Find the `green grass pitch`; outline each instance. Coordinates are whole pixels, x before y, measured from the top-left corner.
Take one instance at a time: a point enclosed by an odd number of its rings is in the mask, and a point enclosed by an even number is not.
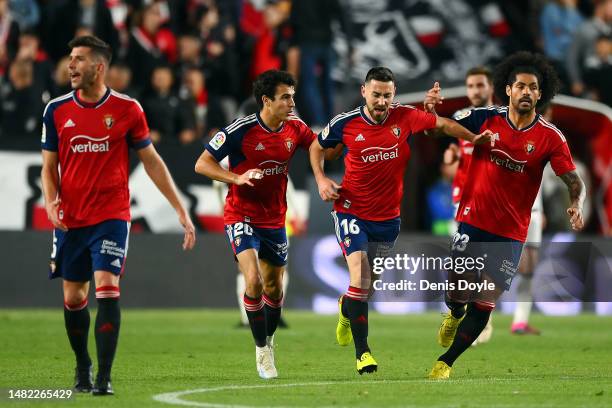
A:
[[[436,343],[435,336],[440,320],[439,314],[392,316],[370,315],[370,345],[379,364],[378,374],[360,376],[356,373],[353,346],[342,348],[335,344],[336,316],[323,316],[289,310],[285,315],[291,328],[277,331],[276,363],[281,378],[270,381],[259,380],[255,368],[254,347],[249,330],[235,328],[238,318],[238,311],[186,310],[124,310],[118,351],[113,372],[113,384],[117,395],[109,397],[78,396],[72,401],[42,401],[12,402],[7,399],[7,388],[30,389],[66,388],[72,385],[74,361],[64,330],[62,310],[2,310],[0,314],[0,406],[35,407],[172,407],[152,398],[158,394],[196,390],[176,397],[195,406],[318,407],[346,406],[431,407],[612,407],[612,318],[589,315],[570,317],[533,316],[533,323],[544,331],[541,337],[515,337],[508,333],[509,317],[496,314],[493,321],[495,329],[491,343],[471,348],[456,362],[450,381],[434,382],[424,379],[442,349]],[[95,357],[94,340],[90,333],[90,353]]]

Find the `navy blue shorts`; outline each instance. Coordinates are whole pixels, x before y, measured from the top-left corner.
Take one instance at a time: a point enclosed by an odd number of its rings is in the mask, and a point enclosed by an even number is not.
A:
[[[331,213],[334,223],[336,237],[344,255],[347,256],[356,251],[366,251],[370,260],[375,257],[387,257],[393,248],[399,234],[401,221],[399,217],[393,219],[381,221],[371,221],[363,220],[351,214],[333,211]]]
[[[481,268],[475,266],[479,273],[485,273],[492,278],[497,286],[509,290],[513,279],[517,272],[523,246],[522,242],[490,233],[465,223],[459,223],[458,230],[453,237],[451,247],[451,254],[454,261],[455,268],[454,272],[459,275],[463,273],[461,270],[457,271],[458,258],[468,259],[466,258],[480,259],[481,263],[475,262],[475,265],[481,265],[485,266]]]
[[[227,224],[225,227],[228,239],[235,256],[247,249],[255,248],[258,253],[258,258],[266,261],[275,266],[283,266],[287,264],[288,252],[288,242],[285,228],[262,228],[254,227],[247,223],[242,222],[238,222],[233,224]]]
[[[80,282],[87,282],[91,280],[94,272],[99,270],[111,272],[116,275],[122,274],[127,254],[130,223],[122,220],[109,220],[90,226],[70,229],[66,232],[54,228],[53,235],[53,245],[50,262],[49,279],[61,277],[66,280]]]

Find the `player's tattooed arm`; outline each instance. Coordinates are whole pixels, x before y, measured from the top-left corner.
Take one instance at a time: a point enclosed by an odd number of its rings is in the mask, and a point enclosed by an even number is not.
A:
[[[573,230],[580,230],[584,227],[583,212],[583,206],[586,195],[586,189],[584,183],[575,170],[574,171],[570,171],[560,176],[564,183],[567,185],[570,197],[570,207],[566,210],[570,218],[570,223]]]

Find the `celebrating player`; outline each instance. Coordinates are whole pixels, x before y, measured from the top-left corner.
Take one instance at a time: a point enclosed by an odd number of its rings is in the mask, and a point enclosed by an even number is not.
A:
[[[191,249],[195,242],[195,230],[187,211],[181,202],[168,169],[152,145],[144,113],[138,102],[107,87],[104,80],[111,57],[111,50],[108,44],[93,36],[77,37],[68,44],[71,49],[69,67],[71,85],[74,91],[49,102],[43,114],[42,153],[43,158],[42,181],[46,211],[54,227],[50,272],[50,278],[63,278],[65,324],[69,340],[77,360],[75,389],[79,392],[93,392],[94,396],[113,394],[111,382],[111,369],[117,345],[120,325],[119,284],[127,254],[130,223],[130,203],[128,185],[128,148],[135,149],[149,176],[177,212],[179,221],[185,230],[183,249]],[[92,363],[87,348],[90,319],[87,296],[92,275],[95,282],[98,310],[95,325],[95,336],[98,360],[98,372],[93,385]]]
[[[462,273],[449,271],[449,279],[458,286],[446,292],[446,303],[450,310],[438,331],[438,343],[451,347],[439,357],[430,374],[431,379],[445,379],[449,377],[453,363],[467,349],[483,330],[499,296],[509,288],[516,273],[523,245],[526,239],[532,207],[541,183],[544,166],[549,162],[555,172],[568,186],[571,202],[567,210],[572,228],[577,231],[583,228],[582,208],[585,195],[584,185],[577,173],[565,138],[559,130],[537,114],[536,106],[544,105],[553,98],[558,89],[559,80],[553,68],[542,56],[526,52],[519,52],[507,58],[495,69],[493,82],[496,96],[509,104],[503,107],[476,108],[455,119],[474,132],[487,128],[496,132],[490,143],[475,146],[457,217],[459,226],[451,247],[453,259],[484,258],[484,268]],[[460,281],[484,284],[488,290],[458,290]]]
[[[473,108],[487,107],[493,105],[493,84],[491,71],[485,67],[475,67],[467,71],[465,78],[466,94],[472,105],[467,108],[459,110],[453,114],[453,119],[460,117]],[[466,140],[459,140],[458,145],[453,143],[448,147],[444,153],[444,163],[452,164],[458,160],[458,167],[452,185],[452,199],[456,214],[468,172],[474,145]],[[474,341],[473,345],[480,343],[484,343],[490,340],[493,329],[491,320],[490,318],[487,324],[478,338]]]
[[[350,276],[348,292],[339,298],[339,320],[336,332],[337,340],[340,345],[347,346],[354,338],[358,370],[359,374],[377,371],[377,364],[372,356],[367,342],[368,330],[368,300],[372,282],[371,275],[371,262],[374,257],[385,257],[390,253],[399,232],[400,224],[400,204],[403,191],[403,178],[410,154],[408,140],[412,134],[435,128],[456,137],[480,143],[488,141],[489,131],[477,136],[451,120],[418,110],[413,107],[394,104],[395,82],[393,73],[386,67],[374,67],[368,73],[361,89],[366,105],[336,116],[318,136],[318,141],[313,141],[310,151],[310,159],[321,198],[326,201],[334,201],[333,217],[337,238],[347,262]],[[324,149],[334,149],[338,151],[345,146],[348,151],[344,159],[346,169],[342,185],[326,177],[323,168]]]
[[[280,318],[283,298],[282,287],[283,273],[287,260],[288,246],[285,226],[287,177],[289,162],[299,146],[307,150],[316,136],[300,119],[293,115],[295,87],[295,81],[288,72],[270,70],[261,74],[253,84],[253,92],[259,107],[259,112],[234,121],[215,135],[196,163],[196,172],[230,185],[225,204],[224,215],[227,236],[240,269],[246,280],[244,303],[256,348],[256,365],[260,377],[266,379],[278,377],[274,359],[273,337]],[[225,169],[218,163],[229,155],[229,170]]]

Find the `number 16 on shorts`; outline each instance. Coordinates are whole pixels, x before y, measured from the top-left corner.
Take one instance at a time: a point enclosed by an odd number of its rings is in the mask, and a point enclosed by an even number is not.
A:
[[[345,256],[347,256],[356,251],[367,251],[368,247],[368,238],[358,218],[350,214],[332,211],[332,216],[334,223],[337,240]]]

